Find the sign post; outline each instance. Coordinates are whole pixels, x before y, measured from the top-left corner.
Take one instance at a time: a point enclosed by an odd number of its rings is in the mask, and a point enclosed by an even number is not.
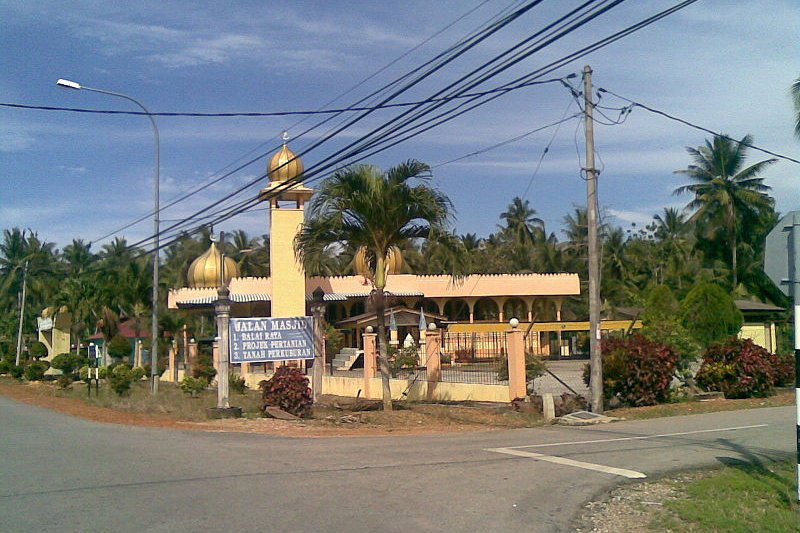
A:
[[[783,293],[793,299],[794,325],[795,371],[796,403],[796,444],[798,489],[797,498],[800,502],[800,211],[793,211],[784,216],[778,224],[767,236],[765,251],[765,264],[764,269],[769,278],[778,286]]]

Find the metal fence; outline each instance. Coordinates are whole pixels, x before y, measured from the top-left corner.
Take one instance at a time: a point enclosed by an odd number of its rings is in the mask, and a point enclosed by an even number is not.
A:
[[[442,340],[442,381],[449,382],[483,384],[507,384],[507,336],[505,332],[476,332],[466,333],[444,332]]]

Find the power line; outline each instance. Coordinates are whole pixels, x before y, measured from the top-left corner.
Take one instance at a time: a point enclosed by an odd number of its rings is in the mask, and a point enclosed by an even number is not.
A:
[[[610,44],[661,19],[695,2],[697,0],[687,0],[672,7],[611,35],[558,60],[549,64],[531,75],[521,77],[505,85],[508,89],[512,83],[524,83],[532,78],[533,74],[540,76],[544,73],[549,72],[560,66],[576,59],[584,54],[594,51]],[[382,151],[403,141],[413,136],[415,136],[444,122],[452,119],[505,93],[499,92],[486,101],[480,102],[471,106],[467,109],[443,119],[436,123],[412,134],[407,134],[405,138],[393,142],[388,146],[373,150],[369,155]],[[323,166],[317,173],[321,172],[332,165],[340,162],[349,156],[351,157],[365,151],[370,145],[375,146],[375,141],[352,151],[344,156],[336,159],[333,163]],[[358,140],[344,149],[338,151],[334,156],[337,155],[358,143]],[[379,132],[383,128],[378,128],[365,136],[361,139],[367,138],[372,134]],[[617,1],[613,5],[602,8],[606,10],[621,2]],[[285,183],[287,188],[293,186],[293,183]],[[311,180],[306,179],[305,181],[314,181],[320,177],[316,177]],[[553,42],[556,38],[552,38],[547,44]],[[355,160],[361,160],[367,156],[363,156]],[[230,216],[235,216],[236,212],[232,212]],[[434,71],[439,69],[441,65],[439,65]],[[333,159],[331,155],[328,160]],[[437,97],[442,91],[436,94]],[[563,33],[557,37],[565,35]],[[563,16],[561,20],[565,20]],[[587,2],[587,5],[592,2]]]
[[[598,88],[598,91],[612,95],[628,102],[634,107],[638,107],[671,120],[675,121],[690,127],[737,143],[747,147],[778,158],[798,164],[800,164],[800,160],[765,149],[753,144],[744,142],[733,138],[729,136],[691,122],[668,113],[629,99],[604,88]]]
[[[518,1],[511,4],[496,15],[486,24],[482,25],[470,32],[459,41],[424,64],[424,67],[435,63],[474,38],[486,29],[490,28],[510,10],[511,6]],[[270,152],[265,152],[206,184],[199,186],[189,193],[182,195],[161,208],[162,210],[172,206],[204,190],[264,157],[268,156]],[[346,109],[338,112],[334,115],[343,113],[396,85],[401,81],[418,72],[422,67],[418,67],[368,95]],[[376,74],[384,70],[403,57],[472,12],[472,10],[427,39],[378,71]],[[127,224],[95,240],[101,240],[130,227],[152,216],[152,212],[142,216]],[[262,143],[230,164],[216,172],[216,174],[235,164],[265,146],[267,143]],[[328,118],[306,130],[296,137],[300,138],[323,125],[335,117]],[[331,101],[332,102],[351,91],[375,75],[374,74]]]

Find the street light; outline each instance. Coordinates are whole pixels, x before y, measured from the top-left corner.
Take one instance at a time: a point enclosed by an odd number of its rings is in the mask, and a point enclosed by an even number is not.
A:
[[[115,92],[84,86],[76,82],[64,79],[57,79],[57,85],[63,87],[76,90],[84,90],[123,98],[134,103],[146,113],[151,123],[154,132],[155,148],[154,193],[154,257],[153,261],[152,320],[151,365],[152,393],[156,394],[158,390],[157,355],[158,351],[158,294],[159,272],[159,220],[160,202],[159,198],[160,168],[160,144],[158,128],[153,116],[141,102],[127,95]]]

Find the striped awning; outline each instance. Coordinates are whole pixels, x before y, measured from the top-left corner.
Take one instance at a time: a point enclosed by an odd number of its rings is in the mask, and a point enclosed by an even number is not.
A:
[[[347,292],[343,293],[325,293],[322,301],[331,302],[345,301],[352,298],[366,298],[370,296],[370,292]],[[419,291],[410,291],[388,292],[387,290],[387,295],[398,297],[424,297],[423,293]],[[305,297],[307,301],[313,301],[313,296],[309,294]]]
[[[241,294],[230,294],[230,300],[235,303],[243,303],[265,301],[270,301],[270,295],[266,293],[245,293]],[[210,305],[216,302],[218,298],[216,293],[212,295],[183,300],[177,303],[178,307],[203,306]]]

